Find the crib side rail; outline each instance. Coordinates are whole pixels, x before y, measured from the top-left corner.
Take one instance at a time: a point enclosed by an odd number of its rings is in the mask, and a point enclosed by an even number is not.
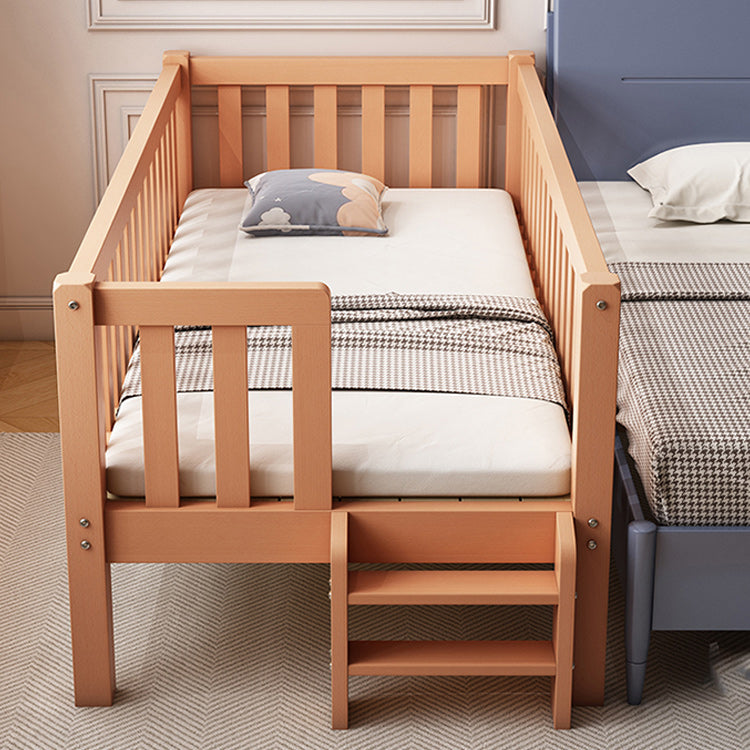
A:
[[[246,326],[251,325],[288,325],[292,327],[292,370],[294,493],[294,509],[327,510],[331,508],[331,424],[330,291],[320,283],[226,283],[219,285],[200,283],[102,282],[93,289],[94,324],[105,326],[138,326],[140,333],[141,379],[146,507],[176,507],[180,505],[176,394],[174,326],[180,325],[212,327],[217,507],[250,507],[251,501],[250,443],[247,389],[248,370]]]
[[[182,60],[176,53],[165,59],[165,65],[69,270],[74,277],[87,278],[90,274],[94,283],[102,281],[138,281],[158,279],[178,222],[180,209],[192,182],[191,161],[184,156],[190,145],[189,118],[185,118],[185,109],[189,110],[189,88],[186,74],[187,56]],[[101,409],[106,431],[111,429],[121,384],[133,347],[136,331],[132,326],[99,327],[95,332],[96,365],[101,398]],[[64,324],[56,333],[59,357],[66,356],[67,347],[77,345],[69,341]],[[65,309],[55,309],[56,317],[66,321]]]
[[[609,556],[612,475],[619,325],[619,280],[608,270],[530,56],[525,53],[511,54],[508,108],[508,158],[506,162],[506,188],[514,198],[525,235],[527,251],[538,297],[553,327],[573,421],[571,499],[576,520],[578,552],[576,651],[575,703],[599,703],[603,698],[603,679]]]
[[[176,224],[180,207],[178,197],[177,130],[175,107],[182,88],[181,69],[177,64],[164,67],[157,81],[70,267],[71,272],[95,273],[97,280],[106,280],[108,276],[121,275],[144,280],[155,276],[158,271],[159,252],[165,252],[164,243]],[[134,258],[126,258],[130,244],[139,246]],[[133,267],[123,268],[125,262],[131,263]]]

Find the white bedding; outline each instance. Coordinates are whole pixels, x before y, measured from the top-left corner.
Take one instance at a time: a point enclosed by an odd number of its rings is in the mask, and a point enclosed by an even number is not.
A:
[[[511,199],[505,192],[494,190],[389,190],[384,201],[384,218],[391,231],[388,237],[291,237],[251,238],[237,230],[246,200],[246,190],[200,190],[189,197],[164,274],[163,281],[214,280],[325,281],[333,294],[406,293],[453,293],[534,296]],[[345,391],[333,393],[333,487],[336,497],[553,496],[569,492],[571,439],[561,407],[540,400],[433,393]],[[284,497],[292,494],[290,393],[250,391],[252,493],[256,496]],[[182,496],[212,496],[215,492],[211,393],[178,394],[181,489]],[[143,496],[143,477],[140,398],[125,401],[112,432],[106,458],[108,490],[119,496]]]
[[[681,221],[665,221],[647,217],[652,206],[650,194],[632,181],[580,182],[579,186],[607,262],[750,262],[750,224],[722,221],[711,224],[698,224]]]

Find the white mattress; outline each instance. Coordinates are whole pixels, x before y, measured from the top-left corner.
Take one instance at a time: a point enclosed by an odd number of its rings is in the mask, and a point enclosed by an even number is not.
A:
[[[722,221],[711,224],[698,224],[680,221],[665,221],[647,217],[652,206],[650,194],[632,181],[580,182],[579,186],[607,262],[750,262],[750,224]]]
[[[534,296],[511,200],[505,192],[494,190],[393,190],[386,192],[383,214],[391,233],[386,237],[290,237],[252,238],[237,230],[246,201],[246,190],[200,190],[189,197],[163,277],[164,281],[205,280],[238,281],[243,280],[324,281],[334,294],[398,292],[487,294]],[[571,444],[564,414],[560,406],[540,400],[437,393],[339,391],[333,393],[333,492],[340,497],[554,496],[569,493]],[[292,495],[291,393],[251,391],[248,395],[250,408],[252,492],[256,496],[283,497]],[[215,495],[212,394],[178,394],[181,496]],[[140,398],[125,401],[113,429],[106,456],[108,491],[121,496],[144,495]]]

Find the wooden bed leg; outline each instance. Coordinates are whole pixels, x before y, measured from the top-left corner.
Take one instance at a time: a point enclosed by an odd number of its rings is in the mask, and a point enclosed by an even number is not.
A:
[[[344,511],[334,511],[331,515],[331,680],[332,706],[332,729],[348,729],[348,539],[348,514]]]
[[[69,584],[75,694],[75,706],[112,706],[115,687],[114,648],[110,578],[110,566],[96,554],[94,542],[90,542],[91,548],[83,551],[80,544],[72,538],[69,542]],[[75,562],[74,557],[84,558],[90,555],[90,560],[82,559]]]
[[[76,706],[112,705],[115,684],[113,632],[109,565],[106,558],[103,508],[105,496],[104,442],[104,420],[97,387],[97,357],[92,294],[94,275],[69,272],[59,276],[55,282],[54,301],[61,439],[62,446],[68,565]]]

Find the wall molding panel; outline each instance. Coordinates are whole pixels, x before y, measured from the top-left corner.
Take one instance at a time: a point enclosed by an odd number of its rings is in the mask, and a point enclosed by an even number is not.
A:
[[[90,75],[90,86],[95,200],[99,202],[151,91],[158,76],[121,75]]]
[[[263,0],[88,0],[88,22],[90,30],[145,30],[154,29],[177,30],[312,29],[495,29],[495,0],[277,0],[270,2]]]

